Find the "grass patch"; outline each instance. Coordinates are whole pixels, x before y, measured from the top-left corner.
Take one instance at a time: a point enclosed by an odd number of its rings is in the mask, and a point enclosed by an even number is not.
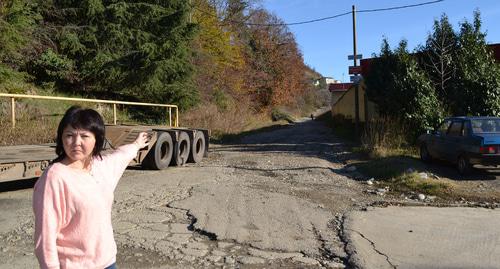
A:
[[[451,192],[455,189],[454,185],[451,183],[440,179],[436,179],[432,177],[424,178],[420,176],[419,171],[424,171],[426,170],[424,166],[417,158],[403,155],[399,155],[382,158],[370,159],[356,164],[357,169],[363,174],[368,177],[372,177],[381,184],[389,187],[392,192],[397,193],[403,193],[414,192],[437,196],[443,198],[449,197]]]
[[[218,108],[215,104],[209,103],[203,103],[187,112],[181,114],[181,125],[186,127],[210,129],[211,133],[211,142],[219,143],[234,142],[238,141],[241,137],[262,132],[275,130],[281,128],[294,120],[292,114],[288,112],[287,108],[283,107],[279,109],[276,108],[271,110],[256,111],[252,106],[252,102],[248,100],[242,99],[237,103],[231,104],[224,109]]]
[[[360,170],[360,172],[367,176],[375,178],[377,180],[390,180],[388,179],[399,177],[406,173],[406,171],[410,168],[416,171],[423,170],[423,164],[417,159],[413,157],[401,155],[393,156],[381,158],[370,159],[362,162],[356,163],[356,167]]]
[[[271,117],[273,121],[281,121],[283,120],[289,122],[287,123],[292,123],[296,120],[290,114],[282,109],[277,108],[273,108],[271,111]]]
[[[363,124],[363,130],[360,137],[361,145],[369,151],[375,156],[382,157],[393,155],[395,154],[390,151],[409,148],[409,144],[407,138],[408,130],[407,126],[401,123],[398,119],[387,117],[383,117],[379,118],[371,119],[369,121]]]
[[[330,112],[326,115],[322,115],[321,119],[327,122],[337,136],[355,142],[362,142],[351,148],[352,152],[358,154],[362,160],[352,160],[360,173],[370,178],[374,178],[381,185],[388,186],[392,193],[406,193],[411,192],[422,193],[428,195],[433,195],[444,198],[448,197],[455,188],[452,183],[442,180],[429,177],[423,179],[419,173],[427,170],[425,166],[418,158],[418,150],[413,146],[408,145],[405,140],[405,129],[398,123],[390,119],[380,119],[361,126],[362,128],[360,140],[356,139],[354,132],[354,126],[351,121],[340,116],[332,117]]]
[[[214,103],[203,103],[192,109],[182,114],[181,112],[180,125],[184,127],[197,128],[202,128],[211,130],[211,140],[219,140],[224,136],[229,135],[235,135],[241,132],[262,126],[266,122],[270,120],[263,115],[256,115],[247,102],[243,101],[236,105],[231,105],[224,110],[219,109]]]
[[[454,189],[454,185],[448,182],[443,181],[432,178],[422,178],[418,173],[414,172],[409,174],[405,173],[399,176],[383,182],[388,185],[393,192],[402,193],[412,192],[421,193],[428,195],[432,195],[440,197],[448,197]]]
[[[25,116],[21,116],[17,122],[15,128],[13,128],[10,120],[4,118],[0,119],[0,146],[27,144],[38,144],[55,142],[56,130],[58,122],[48,118],[41,118],[37,120],[31,120]]]

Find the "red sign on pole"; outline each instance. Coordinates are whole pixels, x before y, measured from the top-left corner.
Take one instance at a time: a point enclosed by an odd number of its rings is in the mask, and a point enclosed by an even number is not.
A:
[[[329,90],[332,91],[345,91],[349,89],[353,84],[354,83],[334,83],[329,85]]]
[[[349,74],[360,74],[362,70],[361,66],[349,66],[349,70],[348,68]]]

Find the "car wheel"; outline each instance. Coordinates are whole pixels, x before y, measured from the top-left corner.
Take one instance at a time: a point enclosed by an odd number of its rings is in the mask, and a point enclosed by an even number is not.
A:
[[[463,175],[470,173],[472,167],[468,160],[465,156],[461,155],[458,159],[457,164],[457,168],[459,173]]]
[[[423,162],[430,162],[432,161],[432,157],[429,152],[425,144],[420,147],[420,157]]]

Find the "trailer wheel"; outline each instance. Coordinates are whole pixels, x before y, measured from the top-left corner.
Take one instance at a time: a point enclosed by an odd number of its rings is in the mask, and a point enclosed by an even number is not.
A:
[[[180,132],[178,138],[174,153],[173,164],[180,166],[184,165],[188,160],[190,151],[191,144],[190,141],[188,134],[185,132]]]
[[[192,142],[191,149],[189,156],[189,162],[198,163],[203,159],[205,152],[205,137],[203,133],[198,131],[195,135]]]
[[[152,150],[148,154],[143,161],[142,165],[147,168],[160,170],[164,169],[168,167],[172,159],[173,153],[173,142],[172,138],[170,134],[166,132],[159,132],[157,139]]]

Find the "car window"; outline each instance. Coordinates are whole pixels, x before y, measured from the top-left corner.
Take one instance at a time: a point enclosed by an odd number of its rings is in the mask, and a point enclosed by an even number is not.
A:
[[[447,120],[445,121],[441,124],[437,130],[439,132],[442,134],[446,134],[447,131],[449,127],[451,122],[450,120]]]
[[[500,118],[494,119],[496,118],[490,119],[477,119],[471,120],[472,127],[473,133],[500,133]]]
[[[455,121],[454,123],[453,121],[448,131],[448,135],[453,136],[461,136],[462,124],[462,122],[460,121]]]
[[[471,124],[469,121],[465,121],[463,125],[462,132],[462,136],[468,136],[470,134]]]

